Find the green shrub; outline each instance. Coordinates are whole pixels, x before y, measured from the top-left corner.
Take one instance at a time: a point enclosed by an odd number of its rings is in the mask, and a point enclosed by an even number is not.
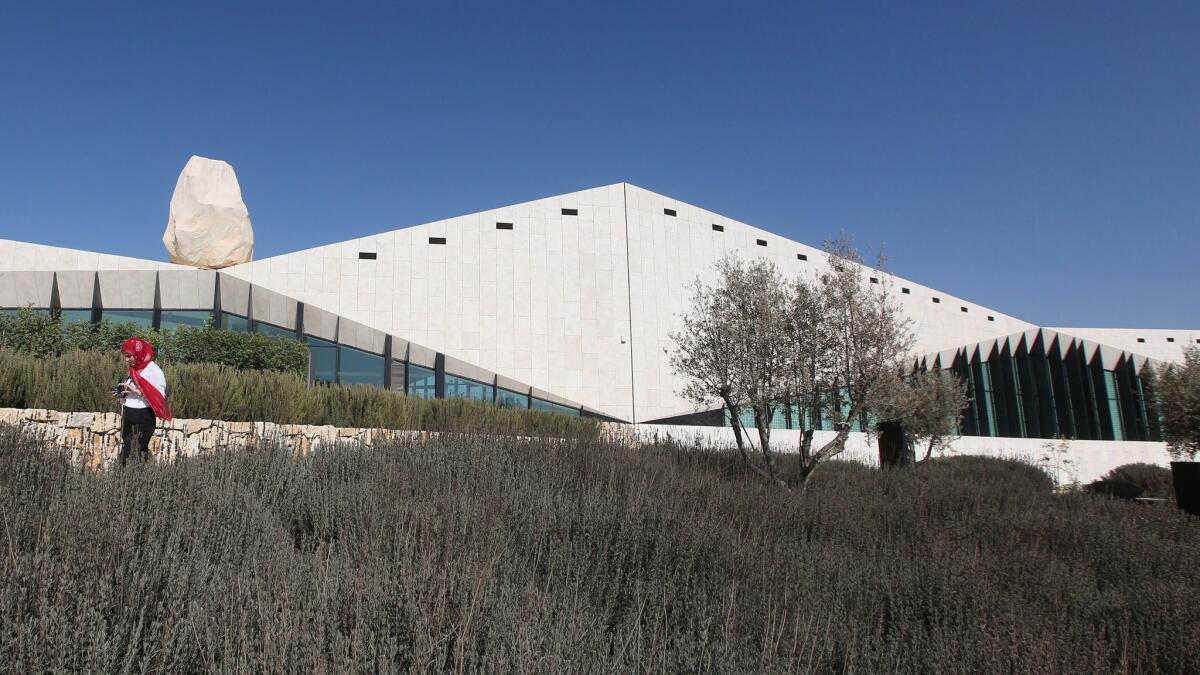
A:
[[[593,438],[599,435],[599,423],[594,420],[532,410],[497,408],[481,402],[458,399],[425,400],[369,386],[308,385],[305,378],[297,373],[266,370],[240,370],[230,366],[207,363],[167,363],[163,365],[168,383],[168,403],[177,418],[240,421],[268,421],[278,423],[579,438]],[[112,387],[124,377],[128,369],[116,351],[71,351],[62,355],[41,357],[0,347],[0,407],[52,409],[67,412],[117,410],[117,402],[108,395]]]
[[[950,456],[935,459],[922,463],[919,468],[925,472],[961,481],[965,484],[982,476],[986,476],[990,485],[1003,488],[1011,493],[1023,493],[1030,492],[1048,494],[1053,491],[1055,484],[1053,478],[1038,466],[1018,459],[1004,459],[980,456]]]
[[[305,344],[280,336],[244,333],[206,328],[179,327],[164,331],[155,331],[136,324],[105,322],[94,324],[86,322],[62,323],[50,314],[25,308],[10,316],[0,316],[0,346],[42,357],[61,355],[72,351],[117,352],[122,342],[131,337],[141,337],[154,346],[159,365],[190,363],[216,363],[240,369],[273,370],[306,374],[308,365],[308,350]]]
[[[1155,465],[1144,463],[1132,463],[1115,467],[1103,476],[1104,480],[1127,482],[1136,485],[1142,490],[1143,496],[1168,499],[1174,499],[1173,481],[1170,469]]]
[[[65,343],[59,320],[46,312],[23,308],[13,315],[0,314],[0,346],[27,352],[39,357],[57,355],[63,353]]]

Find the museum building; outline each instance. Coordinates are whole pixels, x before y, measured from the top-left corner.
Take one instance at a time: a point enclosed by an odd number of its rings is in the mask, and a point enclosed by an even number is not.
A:
[[[158,329],[202,325],[289,337],[309,344],[312,381],[379,386],[421,397],[456,397],[626,422],[721,425],[718,410],[697,410],[677,393],[684,383],[670,370],[669,356],[696,279],[713,282],[715,261],[728,254],[772,259],[785,276],[817,276],[827,267],[823,251],[625,182],[395,230],[212,270],[183,265],[0,239],[0,309],[32,308],[60,313],[64,320],[131,322]],[[1157,440],[1156,412],[1148,408],[1141,373],[1147,363],[1182,361],[1184,346],[1200,344],[1200,330],[1052,328],[1039,326],[905,279],[864,268],[863,283],[884,284],[911,321],[916,333],[915,368],[952,369],[967,382],[972,402],[963,419],[963,435],[1104,440]],[[782,409],[775,422],[780,428],[796,427],[796,412]]]

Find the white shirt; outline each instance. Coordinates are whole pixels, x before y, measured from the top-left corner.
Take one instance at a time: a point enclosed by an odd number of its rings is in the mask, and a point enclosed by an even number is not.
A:
[[[160,392],[165,400],[166,388],[166,382],[164,373],[161,369],[155,362],[151,361],[145,368],[140,371],[140,375]],[[149,407],[148,403],[144,397],[140,395],[129,395],[124,400],[124,406],[131,408],[144,408]],[[134,384],[130,377],[125,380],[125,385]]]

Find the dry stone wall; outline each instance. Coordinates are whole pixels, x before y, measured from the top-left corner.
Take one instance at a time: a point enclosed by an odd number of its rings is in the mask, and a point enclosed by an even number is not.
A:
[[[325,426],[279,424],[270,422],[239,422],[212,420],[176,419],[169,421],[159,420],[157,430],[149,445],[152,457],[166,461],[229,447],[251,447],[264,442],[280,442],[299,454],[305,454],[317,448],[346,444],[361,444],[369,446],[378,441],[394,439],[425,439],[429,432]],[[121,439],[121,417],[119,413],[63,412],[49,410],[0,408],[0,425],[18,426],[70,452],[73,461],[95,471],[107,468],[117,456]]]

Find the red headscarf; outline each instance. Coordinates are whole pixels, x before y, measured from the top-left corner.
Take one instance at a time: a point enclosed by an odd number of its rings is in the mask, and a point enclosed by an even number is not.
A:
[[[129,369],[129,376],[136,384],[142,395],[158,418],[166,420],[172,419],[172,414],[162,394],[141,375],[141,371],[152,361],[154,354],[153,345],[141,338],[130,338],[121,343],[120,352],[134,357],[134,363]]]

